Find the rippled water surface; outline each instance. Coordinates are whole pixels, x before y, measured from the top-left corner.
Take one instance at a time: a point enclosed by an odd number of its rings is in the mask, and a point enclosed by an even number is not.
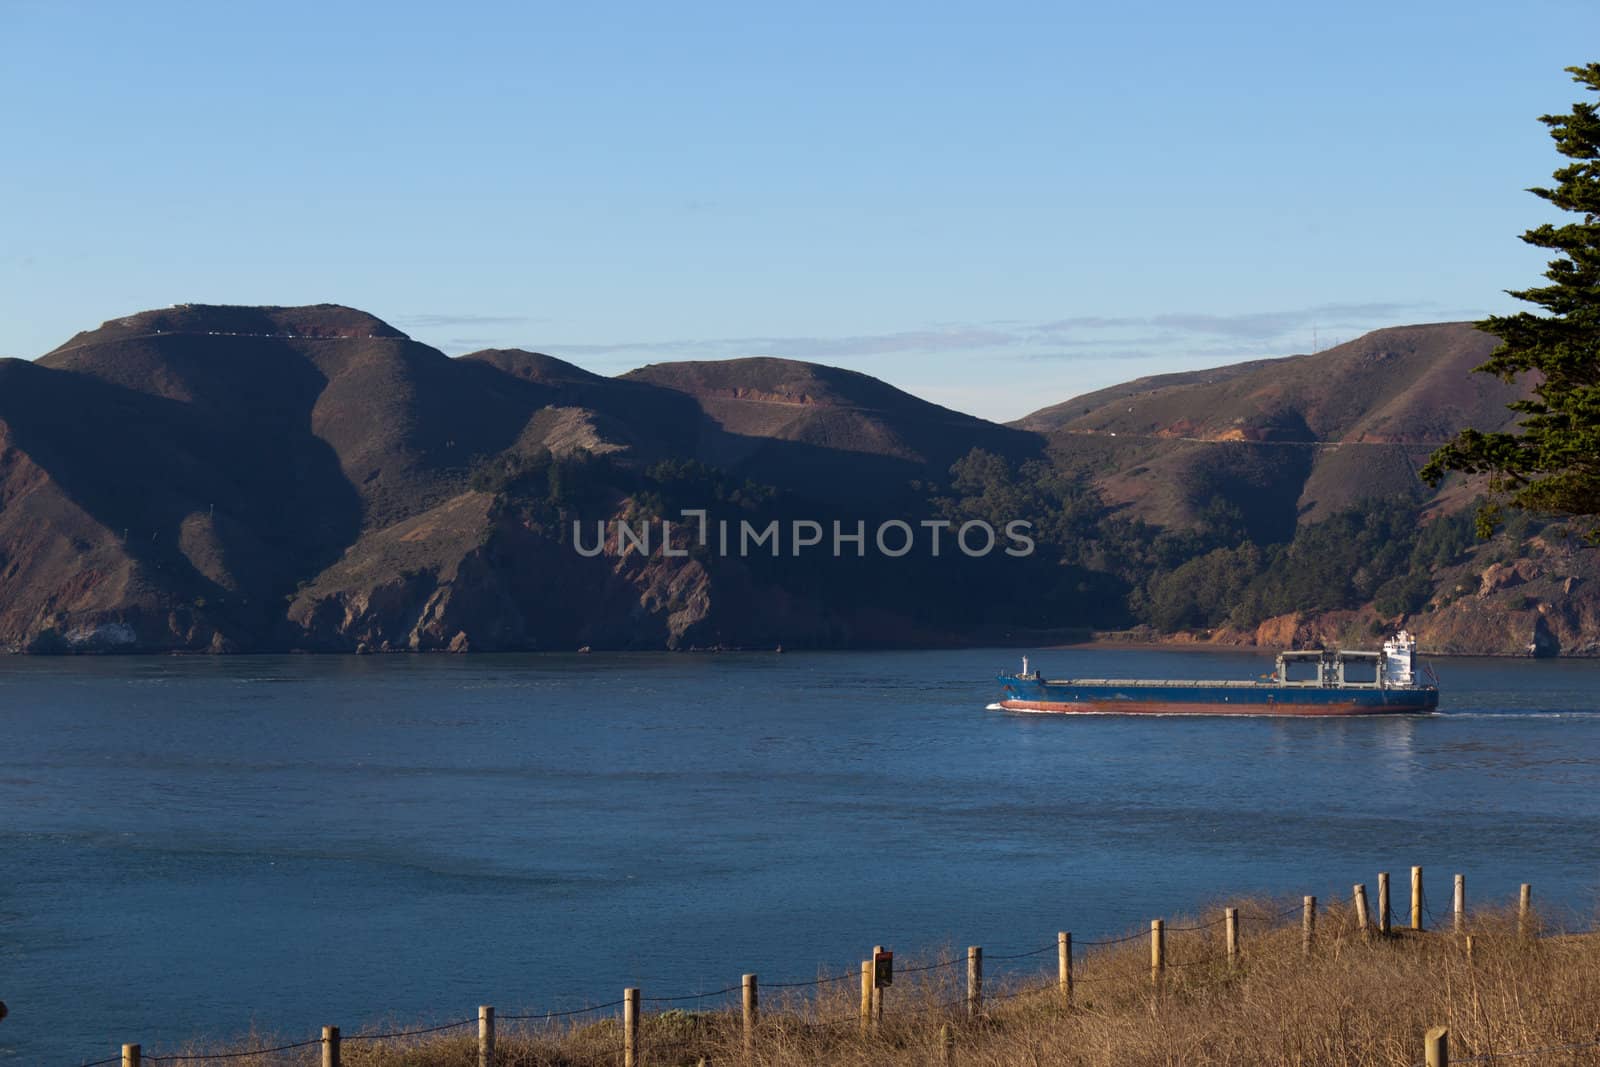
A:
[[[463,1017],[477,1006],[550,1009],[614,999],[625,984],[662,994],[718,989],[755,970],[766,982],[850,967],[875,942],[907,955],[945,945],[983,944],[996,953],[1048,944],[1060,928],[1087,938],[1245,893],[1341,896],[1379,871],[1426,867],[1434,909],[1442,912],[1451,872],[1466,872],[1472,903],[1507,900],[1528,880],[1540,901],[1584,919],[1594,909],[1600,827],[1600,663],[1442,660],[1443,713],[1425,717],[1312,720],[1013,716],[984,710],[1014,651],[893,653],[468,657],[7,659],[0,662],[0,908],[0,1060],[65,1065],[112,1055],[124,1040],[156,1053],[193,1037],[224,1038],[255,1029],[299,1039],[327,1022],[345,1027]],[[1255,654],[1072,650],[1030,653],[1048,675],[1250,677],[1268,666]]]

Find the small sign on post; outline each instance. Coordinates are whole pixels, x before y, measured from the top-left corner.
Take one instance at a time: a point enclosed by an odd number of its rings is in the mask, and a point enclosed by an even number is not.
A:
[[[876,951],[873,958],[874,970],[874,987],[880,989],[891,986],[893,979],[893,951]]]

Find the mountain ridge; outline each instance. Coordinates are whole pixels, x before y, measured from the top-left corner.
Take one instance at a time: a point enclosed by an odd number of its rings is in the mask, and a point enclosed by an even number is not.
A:
[[[579,557],[568,540],[571,522],[658,521],[705,500],[732,520],[921,520],[988,505],[962,486],[979,469],[1011,469],[1017,508],[1058,482],[1103,502],[1109,516],[1175,532],[1208,530],[1224,512],[1257,544],[1278,543],[1372,495],[1398,498],[1451,515],[1472,500],[1461,479],[1430,495],[1415,479],[1416,462],[1459,421],[1505,425],[1516,389],[1471,373],[1494,342],[1462,323],[1393,327],[1319,353],[1146,378],[1053,404],[1005,426],[941,407],[857,371],[771,357],[655,364],[608,378],[548,354],[501,348],[450,358],[364,311],[325,303],[306,307],[183,305],[111,319],[32,361],[0,359],[0,645],[19,650],[445,649],[969,642],[1116,621],[1119,580],[1070,552],[1006,569],[993,561],[818,562],[635,552],[612,537],[598,557]],[[1570,649],[1584,646],[1585,613],[1550,631]]]

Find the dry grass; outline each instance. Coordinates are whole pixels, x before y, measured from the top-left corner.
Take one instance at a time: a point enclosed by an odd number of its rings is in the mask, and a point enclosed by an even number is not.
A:
[[[858,1020],[858,977],[807,989],[765,992],[750,1067],[933,1065],[943,1063],[941,1033],[948,1027],[952,1063],[967,1067],[1062,1065],[1328,1065],[1371,1067],[1421,1063],[1425,1029],[1448,1025],[1454,1061],[1595,1041],[1600,1034],[1600,934],[1519,936],[1514,915],[1478,914],[1471,925],[1474,953],[1468,960],[1462,938],[1448,932],[1361,935],[1346,907],[1319,913],[1315,952],[1304,958],[1298,919],[1290,914],[1270,924],[1247,917],[1281,907],[1245,906],[1242,961],[1230,969],[1220,922],[1169,924],[1168,969],[1159,989],[1150,980],[1148,939],[1076,951],[1073,1004],[1067,1008],[1057,986],[1054,950],[1011,962],[986,961],[985,1010],[976,1021],[966,1018],[965,956],[925,960],[917,972],[903,960],[876,1031],[863,1034]],[[622,1063],[622,1035],[615,1008],[588,1017],[544,1023],[500,1019],[497,1063],[502,1067],[613,1067]],[[641,1061],[649,1067],[745,1063],[737,1004],[719,1010],[647,1012],[640,1027]],[[477,1067],[476,1022],[456,1031],[377,1040],[347,1033],[342,1049],[344,1067]],[[316,1047],[224,1061],[242,1067],[276,1067],[320,1062]],[[1600,1064],[1600,1046],[1518,1057],[1512,1063]],[[201,1060],[163,1060],[198,1067]]]

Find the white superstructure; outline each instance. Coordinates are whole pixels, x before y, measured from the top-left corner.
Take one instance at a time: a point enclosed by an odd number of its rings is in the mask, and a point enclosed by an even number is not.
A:
[[[1404,688],[1414,686],[1414,660],[1417,641],[1406,630],[1402,630],[1384,643],[1382,664],[1383,674],[1383,682],[1386,687],[1399,687]]]

